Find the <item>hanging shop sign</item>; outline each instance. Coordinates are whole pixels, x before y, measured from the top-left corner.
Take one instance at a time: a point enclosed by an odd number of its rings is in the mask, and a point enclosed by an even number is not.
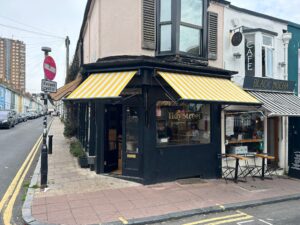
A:
[[[260,78],[248,76],[245,76],[243,88],[245,89],[254,90],[272,91],[287,92],[293,92],[295,87],[295,82],[293,81],[277,80],[266,78]]]
[[[246,76],[255,76],[255,46],[254,37],[250,36],[245,38],[245,72]]]
[[[231,42],[233,46],[237,46],[240,45],[243,39],[243,37],[242,33],[238,31],[239,32],[235,32],[233,35],[231,39]]]

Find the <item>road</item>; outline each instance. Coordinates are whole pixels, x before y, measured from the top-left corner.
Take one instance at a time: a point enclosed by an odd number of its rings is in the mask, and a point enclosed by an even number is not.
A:
[[[220,224],[229,225],[300,225],[300,216],[299,212],[300,200],[296,200],[292,201],[288,201],[274,204],[265,205],[249,208],[232,211],[225,212],[213,214],[194,216],[182,219],[169,221],[158,224],[169,225],[167,224],[178,225],[209,225],[216,225]]]
[[[35,143],[42,132],[42,118],[38,118],[40,119],[31,120],[17,125],[13,128],[9,129],[0,129],[0,200],[3,196],[12,180],[15,176],[17,172],[20,168],[25,159]]]
[[[35,144],[42,133],[42,124],[43,118],[32,120],[28,120],[27,122],[21,123],[10,129],[0,129],[0,202],[5,194],[22,165]],[[19,193],[16,201],[14,205],[12,222],[13,220],[15,224],[22,224],[21,215],[21,207],[23,202],[22,199],[25,193],[25,188],[22,187],[21,191]],[[26,183],[30,181],[30,176],[38,159],[35,159],[25,179]],[[1,217],[0,224],[4,223],[3,222]]]

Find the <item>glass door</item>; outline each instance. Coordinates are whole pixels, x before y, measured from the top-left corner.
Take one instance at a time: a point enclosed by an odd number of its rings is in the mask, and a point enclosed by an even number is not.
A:
[[[137,106],[126,106],[125,109],[124,116],[125,116],[124,120],[125,124],[125,136],[124,134],[125,142],[124,140],[125,145],[123,149],[124,149],[124,158],[123,164],[124,162],[123,171],[123,175],[132,176],[140,176],[140,160],[141,156],[140,141],[141,128],[140,123],[141,123],[140,114],[140,108]]]

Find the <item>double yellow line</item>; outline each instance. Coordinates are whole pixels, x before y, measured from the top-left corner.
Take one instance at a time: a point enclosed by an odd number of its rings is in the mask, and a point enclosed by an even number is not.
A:
[[[42,135],[41,135],[35,144],[24,162],[14,178],[3,197],[0,202],[0,214],[3,210],[3,220],[5,225],[9,225],[12,217],[12,213],[14,204],[22,186],[24,180],[28,171],[29,170],[37,152],[42,141]]]
[[[247,220],[253,218],[253,216],[247,214],[236,210],[237,214],[233,214],[225,216],[219,217],[217,217],[206,219],[201,220],[189,223],[183,224],[184,225],[196,225],[201,224],[212,225],[216,225],[230,223],[243,220]]]

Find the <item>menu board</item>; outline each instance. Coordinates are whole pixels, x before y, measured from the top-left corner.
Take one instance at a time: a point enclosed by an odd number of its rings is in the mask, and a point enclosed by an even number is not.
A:
[[[295,153],[294,151],[294,157],[293,161],[291,165],[291,169],[298,170],[300,171],[300,151],[296,151]]]
[[[297,151],[293,152],[291,164],[290,163],[289,175],[293,177],[300,178],[300,151]]]

